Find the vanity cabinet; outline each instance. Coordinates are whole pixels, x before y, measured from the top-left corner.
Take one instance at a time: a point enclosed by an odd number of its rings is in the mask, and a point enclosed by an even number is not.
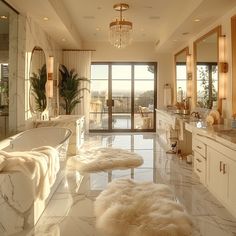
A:
[[[208,158],[208,187],[212,193],[214,193],[217,198],[224,203],[229,210],[234,214],[235,217],[236,213],[236,191],[235,187],[236,175],[236,160],[232,160],[231,158],[235,157],[236,152],[231,154],[235,156],[228,155],[230,156],[228,156],[219,151],[209,147],[207,152]],[[226,153],[228,152],[223,152]]]
[[[224,155],[221,153],[210,147],[209,146],[207,151],[208,161],[208,186],[211,191],[220,199],[224,201],[227,199],[229,173],[228,172],[229,167],[228,158]]]
[[[193,138],[192,144],[192,148],[194,156],[194,169],[195,173],[199,176],[201,183],[206,184],[206,148],[207,150],[206,145],[197,138],[197,135],[194,135]]]

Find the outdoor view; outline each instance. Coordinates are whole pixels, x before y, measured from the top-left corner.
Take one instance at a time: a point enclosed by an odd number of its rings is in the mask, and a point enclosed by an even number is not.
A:
[[[127,129],[129,130],[134,129],[153,129],[154,99],[154,66],[150,65],[120,64],[122,65],[112,64],[108,65],[102,64],[93,64],[91,67],[91,95],[90,118],[90,130]],[[110,67],[110,75],[109,72],[109,65]],[[133,70],[133,76],[131,75]]]
[[[205,64],[197,65],[197,79],[198,77],[197,84],[197,89],[198,87],[197,96],[197,103],[199,107],[203,107],[211,109],[214,104],[217,100],[218,94],[218,68],[216,63],[207,63]]]

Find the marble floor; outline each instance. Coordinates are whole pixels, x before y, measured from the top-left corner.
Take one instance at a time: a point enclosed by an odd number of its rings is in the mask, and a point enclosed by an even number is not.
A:
[[[143,134],[108,134],[90,135],[87,139],[83,147],[84,149],[97,146],[121,148],[133,151],[143,156],[145,162],[139,168],[123,170],[118,170],[107,173],[103,172],[90,174],[83,176],[78,172],[70,170],[66,170],[65,176],[49,203],[40,219],[34,229],[17,235],[37,236],[41,235],[48,236],[108,236],[96,231],[95,224],[95,218],[93,214],[93,204],[95,199],[103,189],[105,189],[108,183],[116,178],[132,178],[138,181],[152,181],[156,183],[164,183],[170,186],[179,202],[183,204],[187,211],[191,216],[194,223],[194,229],[193,236],[236,236],[236,219],[231,216],[228,212],[208,191],[199,181],[197,177],[192,171],[192,166],[172,154],[167,154],[159,142],[155,134],[147,133]]]

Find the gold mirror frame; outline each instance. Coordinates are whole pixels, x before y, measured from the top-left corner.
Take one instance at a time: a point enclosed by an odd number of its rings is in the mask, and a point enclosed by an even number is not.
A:
[[[187,76],[188,78],[187,73],[187,55],[189,55],[189,47],[185,47],[174,55],[174,68],[175,66],[174,71],[175,71],[174,80],[174,97],[173,95],[174,99],[174,105],[177,101],[177,88],[178,90],[177,85],[177,71],[176,67],[177,61],[177,57],[184,53],[185,53],[186,59],[186,90],[187,88],[187,80],[188,80]]]
[[[236,15],[235,15],[231,17],[231,33],[232,51],[232,91],[232,115],[235,115],[236,113],[236,92],[235,94],[236,88]]]
[[[29,100],[30,110],[32,114],[42,113],[46,108],[47,106],[46,84],[47,80],[47,73],[46,58],[45,53],[41,47],[37,46],[35,46],[32,51],[30,67],[29,75],[30,83],[29,96]]]
[[[194,84],[193,104],[195,108],[197,105],[197,44],[210,37],[211,35],[216,34],[217,38],[217,51],[216,53],[217,57],[216,64],[217,62],[218,72],[218,88],[219,88],[220,81],[219,68],[219,38],[221,35],[221,26],[218,26],[216,27],[204,35],[199,38],[195,41],[194,41],[193,45],[194,63]],[[222,112],[222,102],[219,95],[219,89],[218,89],[217,104],[217,108],[220,113]]]

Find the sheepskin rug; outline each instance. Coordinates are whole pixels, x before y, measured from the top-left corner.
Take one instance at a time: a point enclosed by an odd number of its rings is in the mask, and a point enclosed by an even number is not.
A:
[[[171,189],[166,185],[160,184],[156,184],[149,182],[135,182],[129,179],[117,179],[110,183],[107,188],[97,198],[94,205],[95,209],[96,223],[97,228],[104,232],[104,233],[118,236],[190,236],[192,232],[192,222],[182,206],[175,201]]]
[[[95,149],[91,149],[88,151],[82,151],[77,155],[73,157],[71,157],[68,161],[68,166],[72,168],[72,167],[81,172],[95,172],[111,170],[115,169],[119,169],[134,168],[140,166],[143,162],[143,158],[139,155],[135,153],[126,150],[114,148],[93,148]]]

